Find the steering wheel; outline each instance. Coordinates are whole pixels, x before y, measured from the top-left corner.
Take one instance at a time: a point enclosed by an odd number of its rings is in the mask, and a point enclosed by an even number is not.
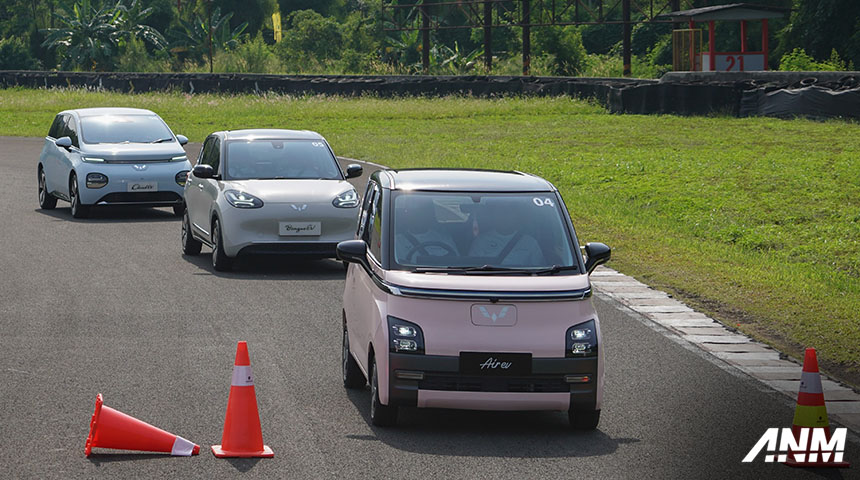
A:
[[[411,261],[413,256],[415,256],[418,252],[423,250],[425,254],[429,255],[429,252],[427,252],[426,247],[440,247],[446,249],[446,255],[451,254],[457,255],[457,253],[451,246],[443,242],[437,241],[428,241],[426,242],[422,242],[412,247],[408,252],[405,257],[407,261]]]

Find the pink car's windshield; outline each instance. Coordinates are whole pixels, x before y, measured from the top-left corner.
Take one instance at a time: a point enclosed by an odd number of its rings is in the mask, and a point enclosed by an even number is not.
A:
[[[441,268],[461,269],[470,268],[479,271],[560,269],[575,271],[580,264],[574,255],[570,234],[554,193],[450,193],[417,192],[399,192],[393,200],[393,221],[391,225],[393,262],[401,268],[413,270]]]

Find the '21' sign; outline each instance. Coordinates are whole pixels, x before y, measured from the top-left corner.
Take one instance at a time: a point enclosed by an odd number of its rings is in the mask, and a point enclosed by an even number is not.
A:
[[[715,54],[715,67],[716,71],[755,71],[764,70],[764,54],[759,54],[742,53],[744,54]]]

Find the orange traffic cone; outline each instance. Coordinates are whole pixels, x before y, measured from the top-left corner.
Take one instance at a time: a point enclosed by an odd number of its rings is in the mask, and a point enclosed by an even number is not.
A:
[[[796,467],[838,467],[843,468],[851,466],[848,462],[836,461],[836,452],[822,452],[817,450],[813,451],[811,440],[816,430],[823,430],[826,441],[829,443],[831,435],[815,349],[806,348],[801,380],[792,430],[796,442],[800,443],[804,428],[807,436],[806,443],[807,447],[805,451],[790,451],[784,464]]]
[[[217,457],[273,457],[274,454],[270,447],[263,444],[260,420],[248,350],[246,341],[238,342],[227,409],[222,437],[222,444],[211,446],[213,454]]]
[[[128,450],[169,453],[175,456],[186,456],[197,455],[200,450],[199,446],[181,437],[177,436],[111,408],[103,405],[103,394],[97,394],[95,409],[91,421],[89,434],[86,441],[85,454],[89,458],[93,447]]]

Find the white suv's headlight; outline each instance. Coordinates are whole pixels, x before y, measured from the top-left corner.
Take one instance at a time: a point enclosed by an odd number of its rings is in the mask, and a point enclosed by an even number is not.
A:
[[[353,188],[337,196],[332,202],[335,207],[342,208],[353,208],[358,206],[359,202],[357,193]]]
[[[225,198],[230,205],[237,208],[259,208],[263,206],[263,201],[253,195],[243,192],[235,190],[226,190],[224,193]]]

